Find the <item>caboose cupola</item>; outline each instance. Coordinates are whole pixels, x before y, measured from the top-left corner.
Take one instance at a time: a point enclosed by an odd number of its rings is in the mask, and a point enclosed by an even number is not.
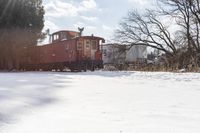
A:
[[[60,31],[53,33],[51,39],[52,37],[52,41],[51,42],[53,43],[65,40],[69,40],[79,36],[80,33],[75,31]]]

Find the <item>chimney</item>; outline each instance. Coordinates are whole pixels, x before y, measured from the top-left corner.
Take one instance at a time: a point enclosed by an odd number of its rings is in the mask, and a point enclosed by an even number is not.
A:
[[[84,29],[84,27],[82,28],[78,27],[79,33],[80,38],[82,35],[82,33]]]

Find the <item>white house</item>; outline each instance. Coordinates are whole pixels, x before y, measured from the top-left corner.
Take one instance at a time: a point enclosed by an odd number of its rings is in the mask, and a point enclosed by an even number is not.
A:
[[[147,50],[146,46],[132,46],[128,45],[112,44],[105,44],[101,46],[101,51],[102,49],[103,56],[102,56],[104,64],[116,64],[133,63],[139,61],[145,61],[147,58]]]
[[[128,45],[127,48],[129,50],[126,50],[126,57],[125,62],[130,63],[136,62],[140,61],[138,62],[143,62],[147,60],[147,47],[145,46],[138,45],[132,46]]]

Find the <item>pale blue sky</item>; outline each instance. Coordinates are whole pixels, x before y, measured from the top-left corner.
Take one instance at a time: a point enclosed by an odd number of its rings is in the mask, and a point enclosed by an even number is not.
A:
[[[45,16],[45,29],[49,28],[51,32],[53,32],[59,30],[77,30],[77,27],[85,27],[84,35],[89,35],[94,34],[94,35],[103,37],[107,40],[111,40],[113,38],[113,34],[114,30],[116,30],[118,25],[122,18],[126,16],[128,11],[132,9],[136,9],[141,10],[147,7],[149,7],[152,0],[44,0],[44,5],[46,13]]]

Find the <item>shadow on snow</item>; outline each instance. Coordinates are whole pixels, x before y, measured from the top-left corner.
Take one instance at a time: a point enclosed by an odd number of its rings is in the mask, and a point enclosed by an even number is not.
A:
[[[65,75],[61,75],[58,73],[40,73],[38,72],[34,73],[27,72],[23,73],[0,73],[0,126],[2,126],[2,124],[15,122],[17,120],[17,116],[24,113],[29,113],[30,108],[40,108],[59,102],[59,100],[55,95],[56,92],[61,90],[62,89],[66,89],[69,85],[69,79],[70,78]]]

